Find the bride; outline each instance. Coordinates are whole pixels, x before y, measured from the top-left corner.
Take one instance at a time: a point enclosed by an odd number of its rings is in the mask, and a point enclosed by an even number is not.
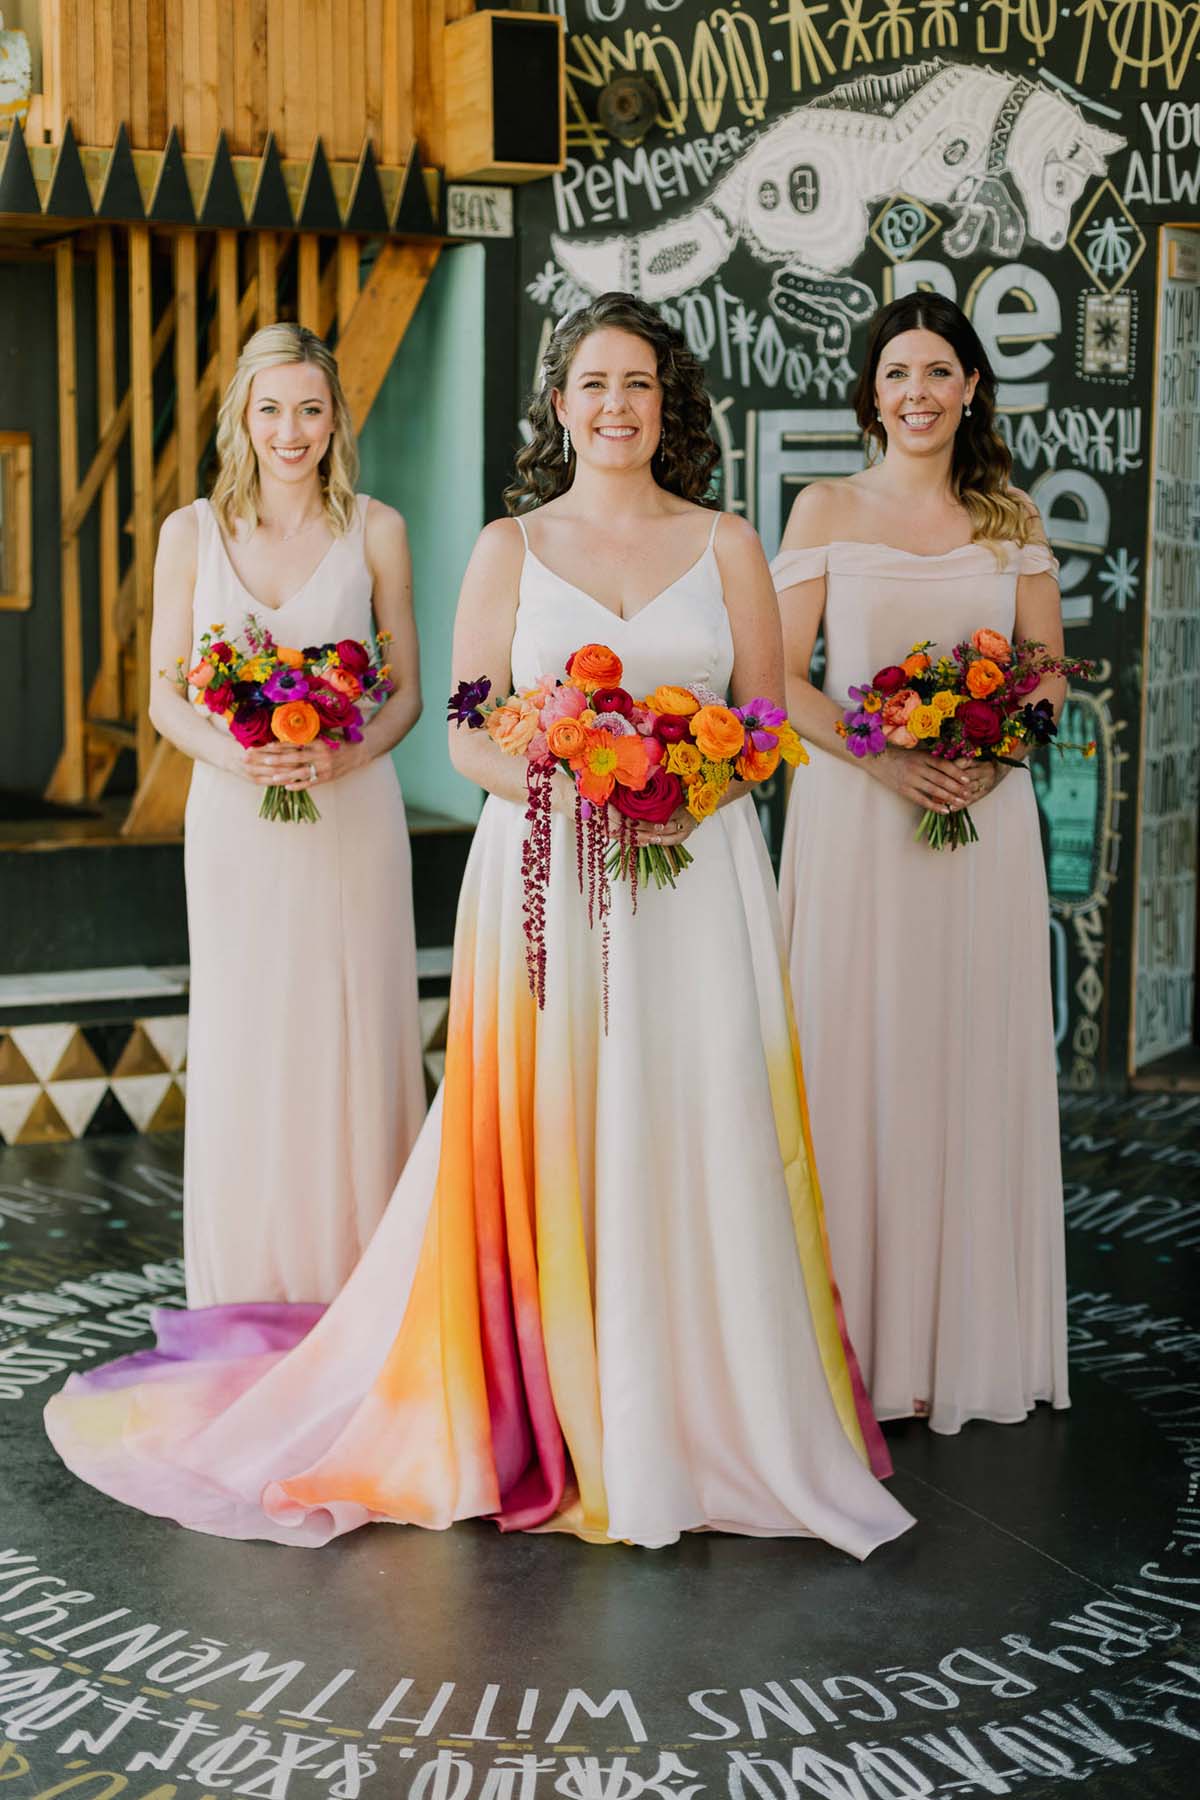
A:
[[[720,810],[699,825],[685,812],[641,835],[687,845],[694,859],[675,890],[643,892],[634,916],[624,887],[614,886],[607,968],[577,885],[573,790],[556,794],[545,924],[547,973],[544,1011],[528,991],[523,924],[524,768],[481,733],[450,728],[453,760],[488,793],[459,900],[445,1082],[379,1229],[343,1292],[320,1318],[279,1306],[160,1316],[158,1349],[77,1379],[48,1408],[49,1431],[68,1464],[110,1494],[202,1530],[312,1545],[373,1519],[440,1527],[479,1514],[510,1528],[566,1530],[590,1540],[665,1545],[690,1529],[820,1537],[861,1558],[913,1522],[874,1477],[890,1467],[848,1343],[830,1268],[784,974],[780,913],[754,805],[732,785]],[[782,637],[770,576],[753,530],[706,500],[716,455],[700,368],[677,332],[641,301],[606,294],[561,322],[550,343],[509,503],[517,515],[483,531],[464,579],[455,635],[454,680],[489,677],[497,693],[556,674],[585,642],[609,645],[635,695],[665,683],[702,684],[739,702],[783,693]]]

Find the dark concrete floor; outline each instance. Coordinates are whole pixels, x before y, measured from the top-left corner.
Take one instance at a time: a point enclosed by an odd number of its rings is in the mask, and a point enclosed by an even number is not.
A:
[[[1194,1278],[1200,1235],[1200,1098],[1067,1099],[1064,1103],[1075,1407],[1016,1426],[972,1425],[957,1439],[934,1438],[919,1422],[889,1428],[899,1494],[920,1525],[862,1566],[818,1543],[695,1536],[664,1552],[589,1548],[565,1537],[504,1537],[482,1523],[439,1534],[374,1527],[317,1552],[211,1540],[124,1510],[71,1480],[40,1433],[40,1405],[74,1365],[137,1346],[153,1291],[178,1294],[180,1143],[129,1138],[0,1154],[0,1800],[164,1800],[263,1795],[268,1800],[638,1800],[645,1791],[664,1800],[909,1800],[946,1795],[1189,1796],[1200,1794],[1200,1315]]]

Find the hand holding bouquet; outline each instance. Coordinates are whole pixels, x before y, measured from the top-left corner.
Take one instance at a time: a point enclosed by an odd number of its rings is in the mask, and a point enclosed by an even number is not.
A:
[[[361,741],[366,716],[394,690],[385,656],[388,633],[377,633],[371,643],[348,639],[300,650],[281,645],[252,617],[247,618],[241,643],[224,638],[224,625],[214,624],[201,636],[199,660],[187,674],[180,658],[177,678],[183,691],[193,690],[193,703],[222,720],[238,743],[247,749],[278,742],[302,747],[317,740],[333,746]],[[320,815],[309,793],[271,784],[265,791],[259,817],[290,821],[316,821]]]
[[[644,827],[664,824],[683,807],[697,823],[711,816],[734,778],[751,785],[768,779],[782,761],[795,765],[809,758],[783,710],[764,698],[731,709],[718,694],[700,685],[661,685],[639,700],[621,685],[624,665],[608,646],[589,643],[568,657],[564,679],[552,676],[490,705],[491,681],[463,682],[448,703],[448,717],[459,724],[486,731],[504,752],[526,758],[530,832],[525,849],[526,901],[525,922],[531,985],[541,1004],[544,997],[544,891],[549,878],[550,804],[554,771],[568,772],[576,791],[577,866],[581,892],[587,870],[589,922],[598,916],[607,930],[610,878],[629,881],[635,910],[639,886],[671,887],[694,859],[682,844],[669,846],[641,841]],[[617,819],[615,840],[610,836],[609,807]]]
[[[1001,633],[982,627],[945,657],[932,660],[933,640],[917,642],[902,662],[881,668],[870,683],[848,690],[852,704],[836,727],[855,756],[881,755],[888,747],[919,750],[946,761],[984,760],[1021,768],[1025,763],[1011,754],[1019,747],[1050,743],[1057,738],[1057,726],[1049,699],[1028,703],[1028,697],[1046,676],[1089,677],[1096,672],[1093,662],[1050,657],[1043,645],[1028,639],[1012,644]],[[968,809],[949,814],[925,810],[916,832],[937,849],[979,840]],[[1091,757],[1096,744],[1056,744],[1061,753],[1074,748]]]

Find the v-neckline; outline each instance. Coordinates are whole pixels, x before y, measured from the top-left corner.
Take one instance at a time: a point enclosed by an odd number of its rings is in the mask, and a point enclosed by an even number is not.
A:
[[[680,575],[656,593],[630,617],[613,611],[587,590],[559,573],[543,561],[526,540],[526,556],[555,580],[587,600],[614,621],[623,625],[630,626],[680,585],[704,563],[713,551],[711,537],[703,551]]]
[[[248,587],[236,568],[217,517],[210,507],[214,527],[225,562],[235,581],[251,604],[262,612],[273,614],[281,613],[306,591],[325,564],[340,540],[332,536],[326,550],[300,586],[277,606],[272,606],[258,599]]]

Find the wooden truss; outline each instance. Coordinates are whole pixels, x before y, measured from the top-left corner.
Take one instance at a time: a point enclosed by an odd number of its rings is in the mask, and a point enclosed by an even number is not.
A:
[[[219,404],[247,336],[284,315],[337,343],[340,370],[356,428],[367,418],[442,248],[433,205],[437,189],[421,169],[415,146],[405,169],[377,169],[369,144],[354,165],[329,164],[318,141],[299,181],[269,142],[261,158],[231,158],[222,138],[211,158],[183,157],[173,132],[162,152],[130,152],[122,130],[110,151],[79,150],[68,122],[58,146],[27,149],[15,127],[0,170],[0,223],[53,237],[57,294],[64,729],[62,750],[46,794],[70,804],[102,796],[123,749],[136,752],[138,786],[122,832],[133,837],[174,836],[180,832],[191,764],[153,731],[148,715],[153,561],[158,532],[168,512],[195,499]],[[82,257],[94,258],[98,426],[96,447],[81,475],[78,446],[76,272]],[[95,675],[85,692],[80,532],[95,513],[97,519],[100,656]],[[120,518],[119,457],[128,440],[131,479],[128,517]],[[128,386],[117,392],[122,304],[127,308]]]

